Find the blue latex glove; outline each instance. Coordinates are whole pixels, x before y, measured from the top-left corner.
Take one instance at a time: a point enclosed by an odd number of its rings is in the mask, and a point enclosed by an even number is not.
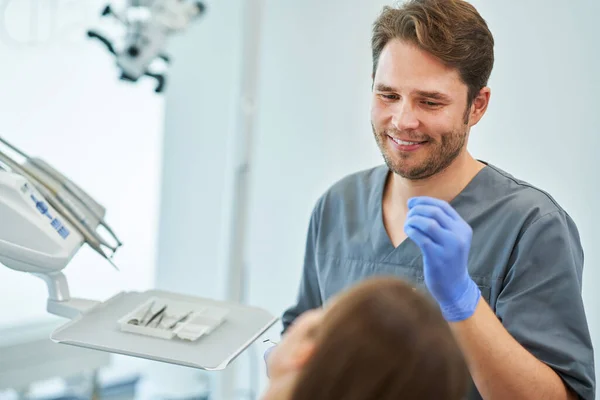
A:
[[[405,224],[405,232],[420,248],[423,256],[424,276],[426,286],[439,305],[445,320],[455,322],[467,319],[473,314],[480,298],[480,290],[469,275],[467,267],[472,235],[472,229],[447,202],[429,197],[416,197],[409,200],[408,205],[409,210]]]
[[[271,353],[275,348],[276,346],[274,345],[270,347],[264,352],[264,353],[263,357],[266,369],[266,374],[270,379],[270,375],[268,367],[268,359]]]

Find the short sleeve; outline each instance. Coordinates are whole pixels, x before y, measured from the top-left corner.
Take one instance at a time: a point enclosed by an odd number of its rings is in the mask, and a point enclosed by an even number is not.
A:
[[[315,207],[312,213],[307,234],[303,267],[296,303],[285,311],[282,316],[283,334],[293,322],[296,318],[306,311],[322,306],[322,301],[317,272],[317,260],[316,256],[320,218],[320,207],[321,201],[319,201]]]
[[[509,267],[496,306],[496,314],[510,334],[533,355],[552,368],[581,399],[590,400],[595,399],[595,378],[593,349],[581,293],[583,266],[583,252],[576,226],[567,214],[561,211],[556,211],[540,217],[527,227],[513,250]]]

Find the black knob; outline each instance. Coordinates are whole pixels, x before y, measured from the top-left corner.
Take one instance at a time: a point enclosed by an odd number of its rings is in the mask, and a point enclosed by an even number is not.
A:
[[[140,51],[139,50],[136,46],[130,46],[127,50],[128,55],[135,58],[135,57],[139,56]]]

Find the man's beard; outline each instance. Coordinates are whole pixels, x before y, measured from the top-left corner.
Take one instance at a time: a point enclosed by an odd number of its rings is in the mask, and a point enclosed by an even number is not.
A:
[[[428,178],[446,169],[456,158],[460,153],[465,145],[467,134],[466,126],[462,126],[462,130],[455,130],[441,135],[439,141],[433,141],[429,136],[409,134],[405,135],[400,135],[396,132],[388,130],[381,132],[377,132],[372,124],[373,133],[385,161],[389,169],[396,174],[404,178],[412,180],[420,180]],[[415,141],[427,141],[426,148],[418,151],[427,151],[427,156],[420,164],[409,167],[409,162],[404,162],[410,160],[414,155],[410,153],[403,154],[390,149],[387,135],[394,137],[403,136]],[[394,155],[392,158],[392,151]]]

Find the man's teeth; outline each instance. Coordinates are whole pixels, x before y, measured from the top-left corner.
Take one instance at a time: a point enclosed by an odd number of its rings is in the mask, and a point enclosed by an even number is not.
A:
[[[397,144],[404,145],[413,145],[420,144],[420,142],[412,142],[400,140],[400,139],[393,138],[391,139],[397,143]]]

